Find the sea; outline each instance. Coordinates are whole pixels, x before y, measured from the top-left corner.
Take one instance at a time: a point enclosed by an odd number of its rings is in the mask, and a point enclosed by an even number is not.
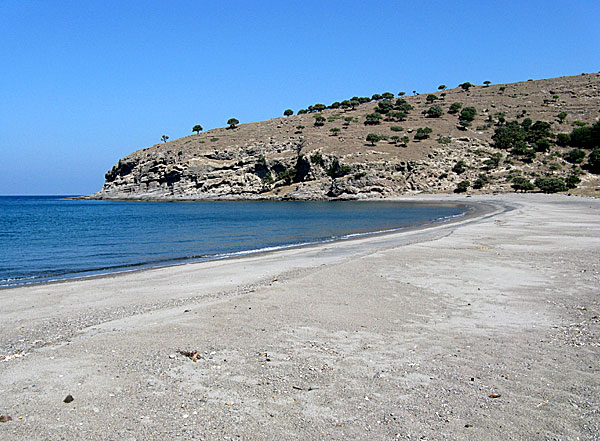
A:
[[[0,289],[38,283],[239,256],[247,254],[353,238],[358,236],[391,231],[447,220],[464,214],[466,208],[452,205],[429,205],[389,201],[233,201],[211,202],[138,202],[70,200],[63,196],[0,196]]]

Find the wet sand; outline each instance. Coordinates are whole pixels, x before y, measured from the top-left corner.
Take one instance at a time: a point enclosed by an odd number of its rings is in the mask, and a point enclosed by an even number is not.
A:
[[[1,440],[112,439],[116,440],[179,439],[233,440],[311,439],[336,440],[359,439],[597,439],[600,435],[600,279],[600,200],[562,196],[514,195],[472,197],[405,197],[409,200],[469,201],[496,207],[450,224],[237,258],[0,291],[0,415],[10,415],[13,420],[0,424]],[[63,403],[69,393],[75,400]]]

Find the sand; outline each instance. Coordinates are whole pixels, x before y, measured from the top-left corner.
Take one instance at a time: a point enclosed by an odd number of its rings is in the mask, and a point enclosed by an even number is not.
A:
[[[600,200],[577,197],[515,194],[466,198],[436,197],[486,205],[472,218],[428,228],[231,259],[0,291],[0,414],[13,419],[0,424],[0,440],[396,440],[523,440],[591,440],[600,438],[600,252]],[[74,401],[63,402],[70,393]]]

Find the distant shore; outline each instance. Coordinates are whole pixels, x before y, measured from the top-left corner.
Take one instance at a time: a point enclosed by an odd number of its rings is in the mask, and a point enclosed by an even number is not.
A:
[[[0,439],[228,439],[251,440],[290,439],[594,439],[600,437],[600,369],[598,275],[600,199],[564,196],[508,194],[467,198],[456,196],[413,196],[401,200],[464,203],[477,207],[469,216],[432,226],[241,257],[0,291],[0,416],[12,417],[0,426]],[[70,394],[73,402],[62,402]]]

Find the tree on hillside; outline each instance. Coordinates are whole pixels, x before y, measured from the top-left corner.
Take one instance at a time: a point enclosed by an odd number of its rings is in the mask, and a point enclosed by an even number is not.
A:
[[[461,109],[462,105],[462,103],[456,102],[449,107],[448,113],[452,114],[456,114]]]
[[[487,80],[482,83],[487,87],[491,84],[491,81]]]
[[[444,112],[443,111],[440,105],[435,105],[431,107],[426,111],[427,117],[432,118],[438,118],[442,116]]]
[[[439,86],[438,85],[438,90],[445,90],[447,86],[443,84]]]
[[[433,94],[428,94],[426,98],[427,103],[432,103],[432,102],[437,100],[438,98],[437,96]]]
[[[284,116],[290,116],[294,114],[292,113],[294,113],[292,109],[287,109],[283,112]]]
[[[165,144],[169,138],[170,137],[166,135],[162,135],[161,138],[161,139]]]
[[[468,91],[471,87],[475,86],[473,84],[469,82],[466,82],[459,85],[463,90]]]
[[[392,99],[394,98],[394,94],[393,94],[389,92],[384,92],[386,93],[381,94],[382,98],[385,99]]]
[[[313,107],[314,110],[318,112],[321,112],[326,109],[326,106],[323,104],[315,104]]]
[[[228,125],[229,123],[229,128],[231,129],[235,129],[238,124],[239,124],[239,120],[235,118],[230,118],[227,122]]]
[[[202,126],[200,125],[195,125],[194,127],[193,125],[192,131],[197,133],[198,135],[199,133],[199,132],[203,130]]]
[[[371,143],[371,145],[375,146],[375,143],[381,140],[381,138],[378,134],[370,133],[369,133],[366,138],[366,141]]]
[[[398,93],[398,97],[399,95],[400,97],[405,95],[406,93],[407,92],[401,91]]]

